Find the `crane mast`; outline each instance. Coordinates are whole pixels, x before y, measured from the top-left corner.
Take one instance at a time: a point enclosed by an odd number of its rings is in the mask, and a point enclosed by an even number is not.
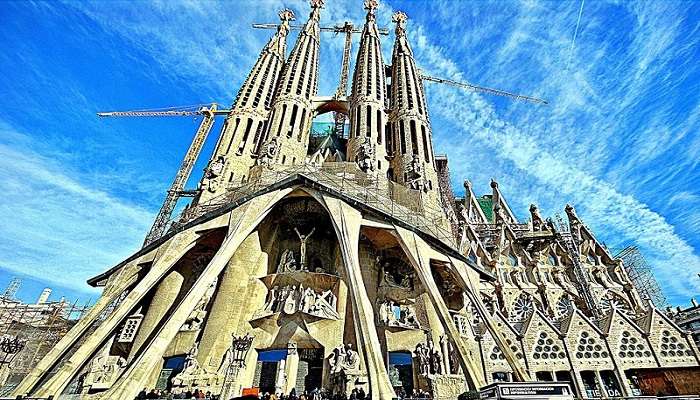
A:
[[[227,115],[231,110],[220,110],[215,102],[208,106],[204,106],[197,109],[178,108],[159,110],[148,110],[105,112],[96,113],[101,117],[151,117],[174,116],[203,116],[202,120],[187,151],[173,182],[167,192],[166,197],[156,217],[154,222],[143,243],[144,247],[163,236],[167,229],[178,200],[182,197],[192,197],[199,193],[195,190],[186,192],[185,187],[208,135],[212,128],[217,115]]]

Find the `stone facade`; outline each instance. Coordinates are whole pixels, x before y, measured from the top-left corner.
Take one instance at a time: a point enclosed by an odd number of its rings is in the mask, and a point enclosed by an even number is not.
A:
[[[638,395],[637,371],[698,367],[698,349],[686,333],[637,294],[620,263],[609,254],[569,206],[567,225],[543,219],[533,204],[530,222],[519,223],[495,181],[490,195],[475,197],[470,183],[465,183],[465,196],[456,200],[444,176],[439,180],[422,81],[408,41],[406,14],[397,13],[391,87],[385,89],[386,77],[375,19],[377,1],[366,0],[367,18],[362,33],[350,99],[316,97],[322,0],[313,0],[309,18],[285,64],[281,67],[291,14],[282,11],[282,23],[246,81],[232,110],[196,197],[167,234],[88,282],[105,288],[101,299],[25,378],[13,394],[40,397],[70,395],[111,399],[133,398],[143,387],[182,391],[199,389],[230,398],[248,390],[283,393],[322,390],[343,395],[361,387],[373,399],[389,399],[423,389],[439,399],[449,399],[499,380],[569,381],[581,397]],[[350,110],[351,134],[343,149],[325,159],[308,146],[310,120],[321,112]],[[261,132],[230,128],[248,113]],[[262,95],[251,112],[248,92]],[[447,158],[441,157],[441,170],[445,175]],[[233,138],[242,142],[228,151]],[[347,162],[337,154],[349,154]]]

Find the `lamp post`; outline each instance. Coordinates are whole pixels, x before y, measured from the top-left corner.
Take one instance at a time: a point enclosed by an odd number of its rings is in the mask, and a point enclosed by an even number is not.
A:
[[[227,400],[231,397],[232,393],[236,393],[238,389],[235,385],[237,376],[240,369],[245,367],[245,359],[251,347],[254,338],[249,333],[244,336],[236,336],[232,333],[232,340],[231,345],[227,353],[227,357],[228,365],[225,373],[220,400]]]
[[[17,355],[17,354],[23,350],[26,345],[26,340],[23,340],[16,336],[5,334],[0,340],[0,386],[4,385],[9,375],[10,369],[10,365]]]

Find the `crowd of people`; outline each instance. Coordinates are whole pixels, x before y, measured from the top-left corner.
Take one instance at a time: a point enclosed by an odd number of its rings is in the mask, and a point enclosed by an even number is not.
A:
[[[229,400],[250,400],[254,399],[265,400],[367,400],[371,398],[370,394],[366,393],[362,387],[353,389],[349,395],[343,394],[332,394],[323,389],[316,389],[298,394],[294,388],[289,394],[261,393],[256,396],[252,395],[241,397],[237,397]],[[220,400],[220,396],[213,394],[209,391],[205,392],[196,388],[194,390],[175,393],[166,390],[154,389],[149,390],[145,388],[137,395],[136,400],[157,399],[165,399],[169,400],[173,399],[214,400]],[[397,391],[398,400],[428,400],[432,398],[428,393],[419,389],[415,389],[410,393],[406,393],[401,387]]]

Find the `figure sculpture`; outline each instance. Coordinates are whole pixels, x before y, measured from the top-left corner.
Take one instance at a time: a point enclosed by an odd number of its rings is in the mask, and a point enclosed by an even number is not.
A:
[[[300,269],[305,270],[307,265],[306,262],[307,242],[310,237],[315,231],[315,227],[306,235],[301,234],[296,227],[294,229],[299,238],[300,242]]]
[[[362,142],[358,148],[356,162],[358,166],[363,172],[374,171],[374,158],[375,150],[369,138],[364,137]]]

